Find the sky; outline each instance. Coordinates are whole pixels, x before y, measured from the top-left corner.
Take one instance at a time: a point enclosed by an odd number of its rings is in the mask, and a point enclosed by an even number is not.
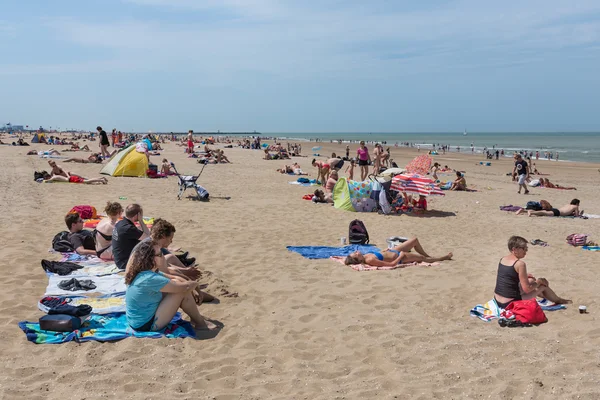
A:
[[[600,81],[600,1],[531,0],[524,2],[449,1],[317,0],[292,1],[278,0],[1,0],[0,5],[0,123],[93,130],[98,125],[128,131],[185,131],[334,132],[388,132],[523,131],[600,131],[599,105]]]

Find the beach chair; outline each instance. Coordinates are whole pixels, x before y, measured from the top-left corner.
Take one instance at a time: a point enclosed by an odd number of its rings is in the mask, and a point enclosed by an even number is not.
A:
[[[193,176],[181,175],[177,170],[173,162],[170,163],[178,178],[178,184],[179,188],[178,195],[178,200],[180,200],[184,192],[188,189],[193,189],[197,196],[198,200],[205,201],[209,201],[209,193],[207,190],[197,183],[198,178],[199,178],[207,164],[203,164],[203,166],[199,174]]]

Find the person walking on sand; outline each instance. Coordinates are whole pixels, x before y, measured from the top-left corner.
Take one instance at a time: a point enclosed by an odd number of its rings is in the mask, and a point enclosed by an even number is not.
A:
[[[526,182],[530,176],[530,169],[528,163],[524,160],[520,154],[516,153],[514,156],[515,161],[515,165],[513,171],[513,175],[517,176],[517,179],[519,187],[517,194],[521,194],[521,188],[525,189],[524,190],[524,194],[529,194],[529,191],[527,187]]]
[[[97,129],[100,138],[99,145],[101,152],[102,157],[106,158],[110,158],[110,154],[108,150],[108,147],[110,144],[107,134],[102,128],[101,126],[98,126]]]

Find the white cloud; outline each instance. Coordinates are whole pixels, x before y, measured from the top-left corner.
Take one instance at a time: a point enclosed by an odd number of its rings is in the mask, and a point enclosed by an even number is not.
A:
[[[200,25],[189,23],[166,23],[160,20],[122,20],[112,23],[88,22],[82,19],[66,18],[46,22],[49,30],[63,40],[89,48],[101,48],[112,50],[115,64],[125,68],[179,66],[187,65],[209,79],[233,80],[240,71],[255,71],[288,79],[314,77],[384,77],[466,66],[476,57],[478,65],[508,65],[512,63],[537,62],[547,53],[570,47],[597,46],[600,41],[600,24],[584,20],[586,15],[600,12],[600,3],[593,1],[580,1],[575,4],[537,0],[524,3],[496,3],[469,1],[454,1],[433,9],[405,12],[391,10],[375,11],[367,3],[323,2],[289,4],[285,2],[264,0],[197,0],[125,0],[142,6],[171,8],[181,12],[221,11],[237,16]]]

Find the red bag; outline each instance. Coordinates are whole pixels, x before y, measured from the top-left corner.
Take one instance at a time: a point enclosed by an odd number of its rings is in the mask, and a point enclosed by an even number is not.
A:
[[[94,206],[84,205],[80,205],[73,207],[69,212],[69,213],[73,213],[77,212],[83,220],[84,219],[96,219],[97,217],[97,211]]]
[[[541,308],[536,299],[530,299],[528,300],[520,300],[511,302],[506,308],[505,311],[512,312],[517,320],[523,323],[538,324],[548,322],[544,312]]]

